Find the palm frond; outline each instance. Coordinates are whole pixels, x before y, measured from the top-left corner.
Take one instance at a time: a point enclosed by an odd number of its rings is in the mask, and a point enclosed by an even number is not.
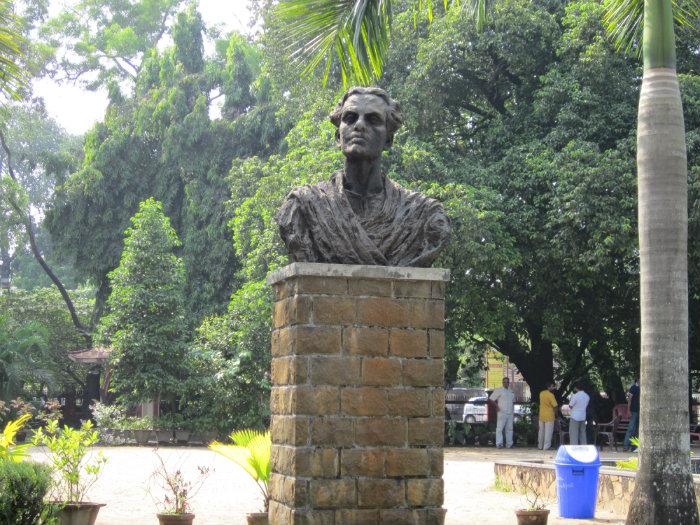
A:
[[[29,444],[17,445],[15,439],[17,434],[31,417],[31,414],[25,414],[16,419],[7,423],[4,430],[0,435],[0,459],[8,459],[14,462],[21,462],[28,453]]]
[[[276,15],[283,28],[283,36],[287,50],[294,63],[298,65],[305,75],[309,75],[324,63],[323,84],[327,83],[333,61],[337,60],[344,88],[351,82],[364,85],[374,82],[381,76],[385,59],[389,49],[392,8],[392,0],[281,0],[276,9]],[[444,8],[459,7],[463,4],[469,16],[473,18],[478,30],[483,30],[489,16],[494,0],[443,0]],[[434,13],[434,0],[414,0],[414,24],[422,16],[432,23]]]
[[[603,20],[606,28],[606,32],[610,36],[618,50],[630,53],[635,49],[639,56],[642,50],[641,46],[644,23],[644,0],[605,0],[603,4],[605,12]],[[688,27],[697,22],[700,15],[700,2],[696,0],[672,0],[674,18],[677,26],[681,28]]]
[[[391,22],[391,0],[282,0],[276,10],[276,15],[282,23],[285,44],[293,62],[303,69],[304,74],[311,74],[321,63],[325,62],[324,85],[327,81],[335,54],[344,86],[352,80],[360,84],[368,84],[380,76],[389,45],[389,34]]]
[[[271,436],[269,431],[264,433],[253,430],[240,430],[242,431],[233,432],[230,437],[234,444],[224,444],[216,441],[210,444],[209,448],[214,451],[233,461],[241,467],[256,481],[266,484],[269,479],[270,467],[271,443]]]

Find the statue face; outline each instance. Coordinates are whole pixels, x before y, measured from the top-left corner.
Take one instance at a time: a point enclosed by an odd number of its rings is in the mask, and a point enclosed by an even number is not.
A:
[[[359,94],[350,96],[343,106],[339,131],[339,137],[341,149],[344,155],[349,158],[372,160],[378,158],[387,146],[387,139],[388,135],[386,123],[386,114],[387,106],[383,99],[373,95]]]

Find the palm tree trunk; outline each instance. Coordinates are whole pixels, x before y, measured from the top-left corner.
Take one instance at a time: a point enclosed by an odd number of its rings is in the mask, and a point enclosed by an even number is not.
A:
[[[641,350],[640,465],[627,519],[627,525],[698,525],[698,512],[690,467],[688,413],[688,296],[687,267],[687,162],[683,114],[675,64],[675,48],[670,0],[646,0],[645,8],[644,49],[645,67],[639,105],[637,147],[641,301]]]

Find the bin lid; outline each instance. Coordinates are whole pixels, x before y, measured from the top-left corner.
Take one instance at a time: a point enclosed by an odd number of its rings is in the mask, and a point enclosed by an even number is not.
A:
[[[566,445],[559,447],[555,460],[555,465],[575,465],[596,466],[600,466],[600,459],[597,448],[593,445]]]

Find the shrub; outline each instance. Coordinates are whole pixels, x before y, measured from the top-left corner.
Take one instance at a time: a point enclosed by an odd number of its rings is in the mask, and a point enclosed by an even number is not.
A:
[[[99,433],[94,431],[91,421],[84,421],[80,429],[74,429],[67,426],[59,428],[57,420],[49,421],[45,429],[40,429],[34,434],[33,444],[46,446],[49,452],[48,456],[57,474],[57,478],[54,490],[57,501],[69,503],[78,503],[84,501],[84,497],[89,489],[96,481],[107,459],[99,452],[96,457],[89,457],[90,449],[99,439]]]
[[[46,465],[29,461],[19,463],[7,460],[0,460],[0,522],[6,525],[37,525],[41,523],[46,523],[53,509],[44,503],[44,498],[51,485],[51,469]]]

